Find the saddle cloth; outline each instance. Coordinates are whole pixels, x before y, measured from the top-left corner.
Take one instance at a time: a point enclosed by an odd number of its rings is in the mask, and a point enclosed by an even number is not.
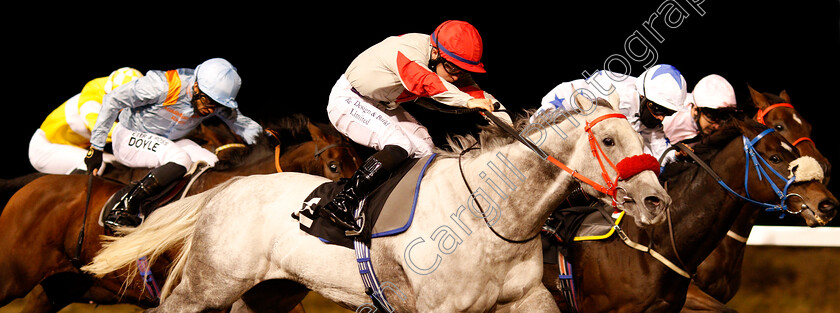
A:
[[[557,221],[556,230],[554,234],[547,234],[544,230],[542,240],[545,263],[558,264],[558,252],[567,258],[571,257],[568,250],[572,241],[581,241],[602,240],[608,238],[614,234],[615,230],[614,226],[619,224],[624,217],[625,211],[615,212],[610,206],[599,204],[594,206],[566,208],[553,212],[550,221]],[[604,214],[610,215],[611,220],[606,219]],[[599,209],[604,212],[598,212]]]
[[[402,233],[410,227],[414,214],[419,187],[425,171],[436,155],[435,154],[417,159],[411,159],[405,162],[391,177],[378,187],[360,204],[364,206],[364,223],[361,236],[367,242],[372,238],[382,237]],[[299,220],[301,230],[319,238],[324,242],[354,249],[354,239],[345,235],[345,230],[337,226],[327,218],[321,218],[319,214],[319,208],[329,203],[338,192],[342,190],[346,180],[335,182],[327,182],[316,188],[304,201],[302,209],[293,216]]]

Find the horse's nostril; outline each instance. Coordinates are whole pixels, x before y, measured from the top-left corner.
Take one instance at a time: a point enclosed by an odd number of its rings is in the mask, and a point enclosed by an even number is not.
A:
[[[837,206],[835,202],[829,199],[828,199],[821,201],[819,204],[819,209],[821,212],[828,213],[834,210],[836,206]]]
[[[661,199],[655,196],[649,196],[644,198],[644,202],[646,207],[649,209],[658,209],[662,204],[662,203]]]

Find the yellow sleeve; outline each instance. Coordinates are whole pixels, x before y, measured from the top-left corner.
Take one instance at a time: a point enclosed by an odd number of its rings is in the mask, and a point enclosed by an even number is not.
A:
[[[95,124],[102,104],[103,98],[105,94],[104,87],[108,77],[101,77],[90,81],[84,86],[80,94],[80,97],[78,102],[80,114],[85,121],[87,127],[90,131]]]

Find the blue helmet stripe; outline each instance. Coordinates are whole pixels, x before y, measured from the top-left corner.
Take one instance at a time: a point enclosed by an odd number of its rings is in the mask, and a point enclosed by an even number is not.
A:
[[[436,37],[435,34],[432,34],[432,39],[436,44],[437,48],[439,49],[447,55],[448,55],[454,58],[459,61],[472,65],[477,65],[481,62],[477,61],[474,61],[466,59],[455,54],[448,50],[442,45],[438,42]]]

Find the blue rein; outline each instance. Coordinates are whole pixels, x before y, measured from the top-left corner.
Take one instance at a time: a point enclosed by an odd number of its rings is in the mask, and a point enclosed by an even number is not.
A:
[[[746,201],[764,208],[768,212],[774,212],[779,211],[781,213],[779,218],[783,218],[786,212],[792,214],[799,214],[801,211],[791,211],[787,206],[786,202],[787,198],[793,195],[800,196],[797,194],[788,194],[788,190],[790,186],[795,180],[795,175],[791,175],[791,179],[787,179],[771,167],[767,162],[755,149],[755,144],[761,139],[771,132],[776,131],[772,128],[768,128],[751,140],[742,134],[744,145],[743,149],[746,157],[744,183],[746,197],[734,191],[719,178],[717,182],[725,189],[736,196]],[[749,177],[751,164],[755,167],[759,180],[766,178],[769,184],[779,198],[780,204],[771,204],[758,201],[751,199],[749,192]],[[784,188],[780,189],[773,180],[772,176],[763,168],[767,167],[775,176],[785,182]]]

